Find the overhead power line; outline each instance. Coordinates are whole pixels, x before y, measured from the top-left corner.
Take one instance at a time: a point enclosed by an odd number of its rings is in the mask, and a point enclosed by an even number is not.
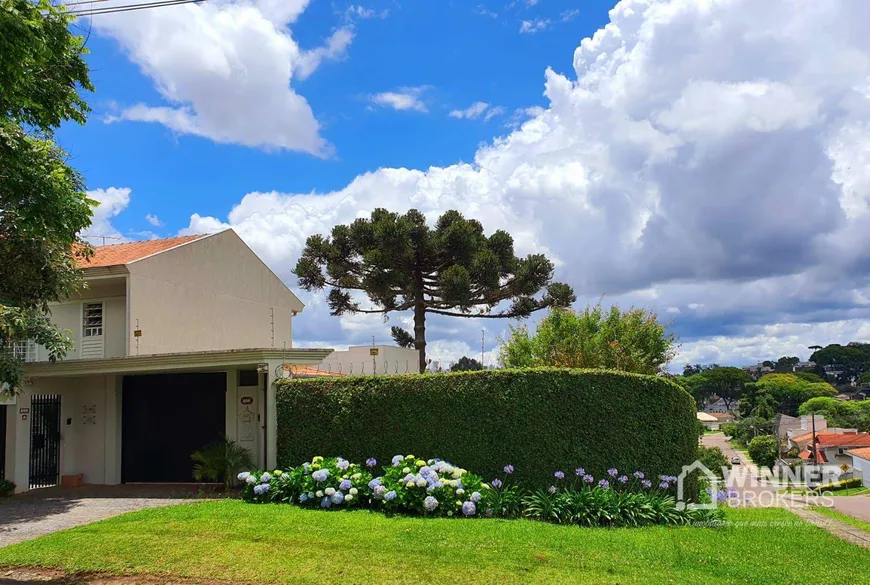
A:
[[[91,16],[133,11],[186,4],[203,2],[206,0],[169,0],[112,6],[107,6],[96,8],[85,8],[84,5],[109,0],[94,0],[91,2],[78,2],[69,4],[66,6],[83,6],[80,8],[68,11],[67,14],[75,16]]]

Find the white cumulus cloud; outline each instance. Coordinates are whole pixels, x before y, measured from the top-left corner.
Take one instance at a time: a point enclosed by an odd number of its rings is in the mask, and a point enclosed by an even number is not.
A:
[[[372,103],[381,106],[391,108],[398,111],[415,111],[425,113],[429,111],[422,97],[428,86],[419,86],[417,87],[404,87],[397,90],[378,93],[371,96]]]

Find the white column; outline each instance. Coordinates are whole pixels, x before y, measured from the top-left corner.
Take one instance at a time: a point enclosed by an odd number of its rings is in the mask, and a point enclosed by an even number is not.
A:
[[[276,382],[275,371],[282,362],[279,360],[269,362],[268,385],[266,391],[266,455],[267,465],[270,469],[274,469],[277,465],[277,406],[275,380]]]
[[[29,462],[30,440],[31,396],[29,390],[24,390],[19,395],[16,405],[9,407],[11,411],[14,435],[11,443],[14,450],[12,470],[7,470],[7,476],[11,474],[11,478],[16,484],[16,492],[28,491],[29,487]],[[21,409],[27,409],[26,420],[22,420]]]
[[[105,450],[104,473],[104,483],[108,485],[116,485],[121,483],[121,407],[122,377],[113,375],[106,375],[105,407]]]

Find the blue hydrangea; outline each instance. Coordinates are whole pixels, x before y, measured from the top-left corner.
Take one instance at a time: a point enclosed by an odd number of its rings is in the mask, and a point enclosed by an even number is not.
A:
[[[260,481],[263,483],[267,483],[271,480],[272,476],[267,472],[265,472],[260,476]]]
[[[344,502],[344,494],[341,492],[335,492],[331,498],[332,503],[336,504],[340,504]]]
[[[388,491],[384,496],[384,500],[387,501],[391,501],[395,499],[397,495],[395,491],[393,490]]]
[[[396,455],[391,459],[392,466],[397,467],[401,465],[404,460],[404,456],[402,455]]]
[[[348,470],[350,463],[346,460],[338,457],[336,465],[339,469],[344,470]]]
[[[331,500],[327,497],[323,497],[321,501],[321,507],[326,509],[330,508],[332,504]]]
[[[308,495],[306,493],[302,493],[298,498],[301,503],[305,503],[308,499]]]
[[[254,475],[249,475],[245,480],[247,484],[253,485],[257,483],[257,479]]]
[[[383,478],[379,477],[371,480],[368,484],[369,489],[373,490],[382,485]]]
[[[376,466],[378,461],[374,458],[368,458],[365,463],[367,467],[371,468]]]
[[[466,501],[462,506],[462,511],[463,515],[467,516],[472,516],[476,514],[476,507],[475,503],[470,501]]]
[[[321,469],[312,473],[312,477],[315,481],[319,482],[323,482],[327,480],[330,474],[328,469]]]
[[[270,485],[268,484],[258,484],[260,485],[256,485],[253,489],[255,495],[263,495],[269,491],[270,489]]]
[[[472,502],[476,503],[480,501],[482,497],[480,493],[476,491],[472,493],[470,498]]]
[[[247,479],[250,475],[250,473],[246,471],[242,471],[244,472],[239,473],[237,477],[238,481],[246,481]]]
[[[431,512],[435,510],[439,506],[439,502],[434,496],[428,496],[424,499],[423,506],[426,511]]]
[[[347,491],[352,487],[352,483],[350,479],[345,479],[340,482],[339,489],[343,491]]]
[[[382,485],[377,485],[374,489],[373,493],[376,499],[380,499],[384,498],[384,495],[386,491],[386,488]]]
[[[443,482],[439,480],[440,481],[436,481],[433,486],[434,488],[439,489],[444,487],[444,483]]]

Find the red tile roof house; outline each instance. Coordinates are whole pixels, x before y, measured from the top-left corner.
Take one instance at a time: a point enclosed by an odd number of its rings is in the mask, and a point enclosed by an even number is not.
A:
[[[824,432],[816,434],[816,455],[818,463],[826,463],[838,465],[846,465],[853,467],[853,457],[849,453],[850,449],[870,447],[870,433],[845,432],[841,433]],[[800,458],[806,461],[812,461],[812,448],[809,443],[805,450],[800,453]]]
[[[860,474],[864,486],[870,487],[870,447],[861,447],[848,450],[847,452],[852,458],[852,464],[856,472],[856,475]]]
[[[292,341],[292,323],[305,306],[232,230],[209,235],[197,235],[96,247],[94,255],[81,265],[87,287],[75,298],[51,306],[51,321],[72,333],[74,348],[64,359],[50,364],[44,349],[22,340],[14,349],[24,357],[29,384],[0,408],[0,432],[5,431],[5,453],[0,453],[0,466],[20,491],[62,483],[115,484],[133,482],[192,482],[190,454],[224,434],[250,449],[258,466],[271,467],[276,464],[275,380],[292,369],[318,365],[332,350],[295,348]]]

